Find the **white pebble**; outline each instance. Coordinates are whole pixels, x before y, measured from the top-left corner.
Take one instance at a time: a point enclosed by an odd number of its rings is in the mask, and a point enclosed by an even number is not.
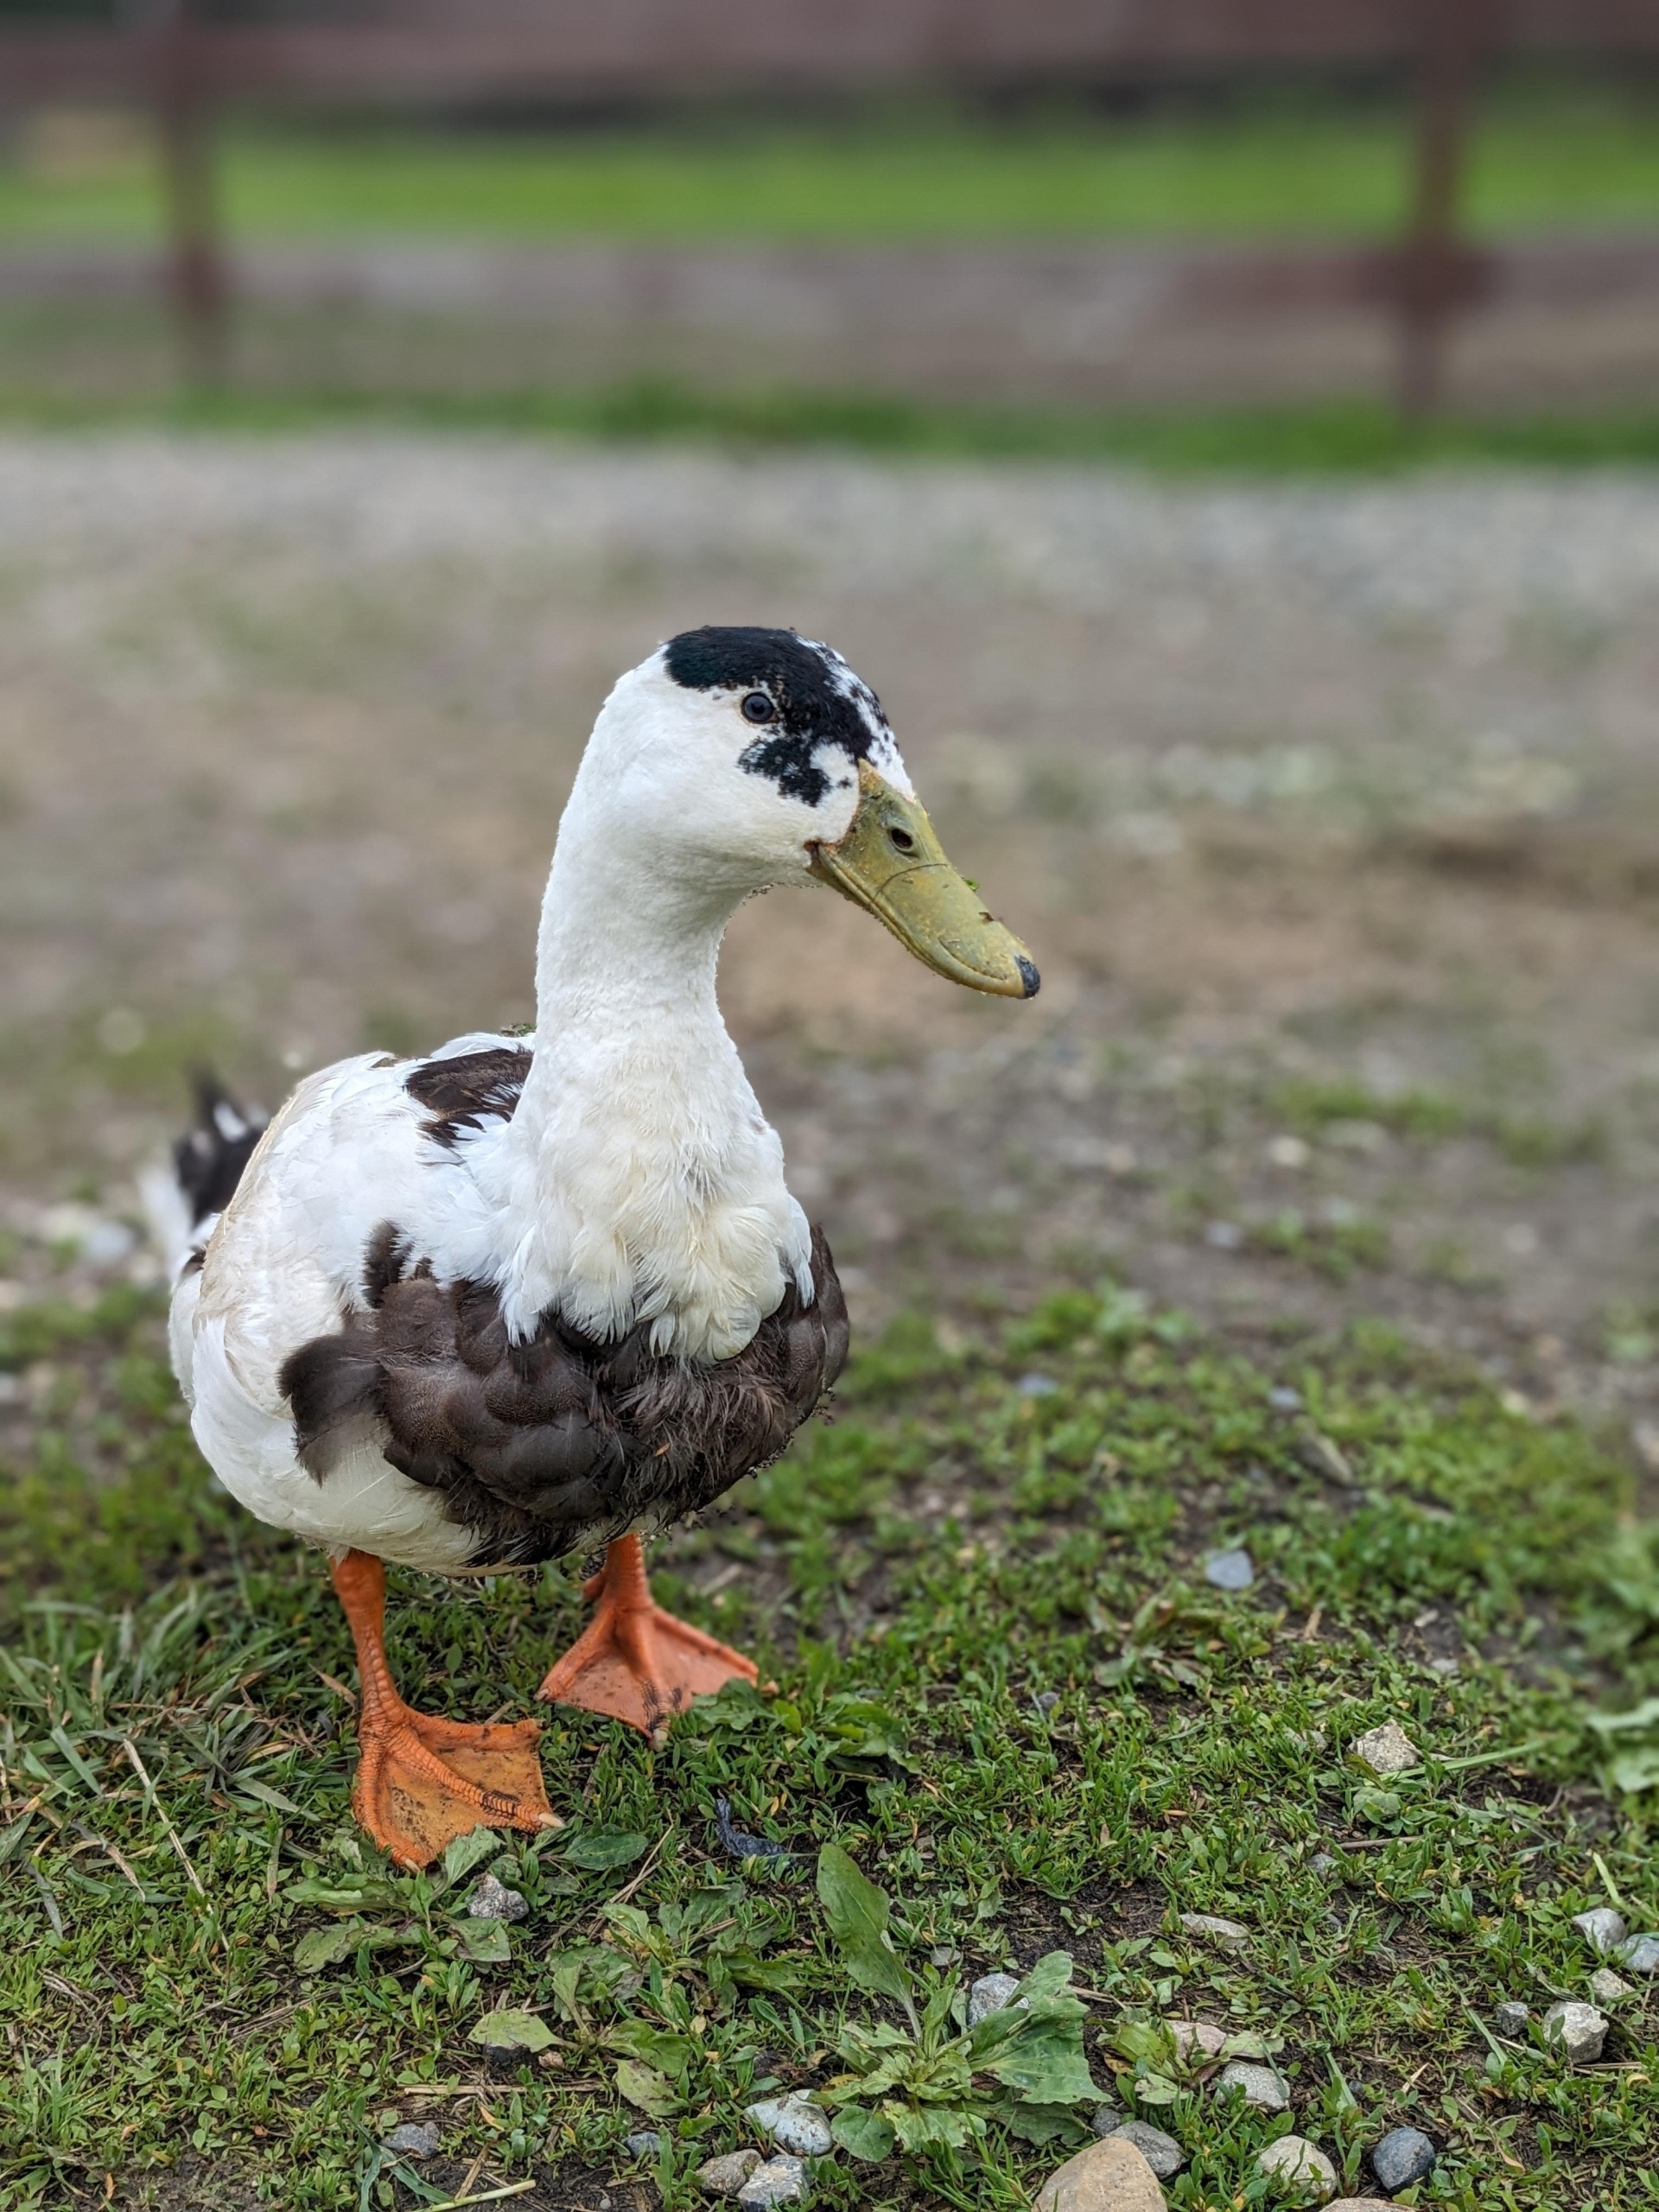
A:
[[[825,2156],[832,2147],[833,2139],[828,2117],[803,2093],[796,2091],[778,2099],[762,2101],[746,2108],[746,2117],[785,2151],[804,2158]]]
[[[1332,2163],[1318,2146],[1300,2135],[1289,2134],[1268,2145],[1257,2156],[1255,2165],[1263,2174],[1277,2176],[1306,2200],[1322,2204],[1335,2194],[1338,2178]]]

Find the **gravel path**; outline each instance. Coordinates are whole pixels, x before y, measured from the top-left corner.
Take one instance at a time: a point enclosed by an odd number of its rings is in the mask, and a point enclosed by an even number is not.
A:
[[[1316,1326],[1376,1310],[1493,1362],[1535,1408],[1583,1402],[1641,1429],[1657,1457],[1659,1093],[1652,933],[1659,874],[1659,477],[1451,475],[1354,486],[1181,486],[1074,467],[905,465],[382,435],[227,440],[114,435],[0,439],[0,1037],[12,1098],[0,1169],[19,1226],[79,1183],[118,1208],[133,1167],[175,1115],[180,1064],[207,1052],[268,1096],[300,1067],[375,1039],[399,1046],[528,1011],[530,931],[558,805],[608,681],[673,629],[700,620],[785,620],[834,639],[881,690],[947,841],[1040,954],[1046,994],[1024,1012],[955,997],[838,906],[782,899],[741,916],[727,959],[725,995],[810,1199],[847,1255],[868,1321],[925,1287],[971,1325],[1056,1278],[1116,1273],[1239,1329]]]

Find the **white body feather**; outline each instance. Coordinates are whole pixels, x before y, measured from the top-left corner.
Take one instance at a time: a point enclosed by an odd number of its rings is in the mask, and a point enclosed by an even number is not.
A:
[[[442,1494],[405,1478],[385,1460],[372,1434],[320,1482],[301,1465],[280,1373],[290,1353],[364,1309],[363,1256],[376,1229],[391,1222],[442,1282],[467,1278],[497,1286],[510,1330],[528,1336],[550,1308],[599,1338],[649,1319],[657,1351],[716,1360],[742,1349],[793,1280],[811,1297],[809,1224],[785,1186],[781,1141],[763,1116],[720,1014],[714,986],[720,940],[738,903],[771,883],[805,880],[809,842],[843,836],[857,800],[845,754],[817,806],[735,766],[730,702],[671,683],[658,657],[621,680],[600,717],[563,822],[539,930],[536,1036],[456,1038],[433,1058],[522,1043],[535,1053],[517,1111],[445,1147],[424,1133],[426,1112],[404,1088],[410,1065],[370,1055],[337,1064],[302,1081],[273,1121],[207,1241],[202,1266],[179,1279],[172,1310],[173,1356],[199,1444],[225,1486],[259,1518],[335,1551],[354,1546],[411,1567],[454,1573],[474,1554],[477,1536],[448,1519]],[[889,737],[882,772],[909,789]]]

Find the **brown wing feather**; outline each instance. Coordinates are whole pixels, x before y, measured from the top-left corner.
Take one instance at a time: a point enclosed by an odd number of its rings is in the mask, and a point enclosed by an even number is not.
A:
[[[529,1343],[511,1344],[493,1290],[474,1282],[440,1285],[423,1264],[405,1270],[406,1243],[389,1224],[372,1238],[364,1268],[371,1312],[296,1351],[283,1370],[302,1461],[320,1481],[367,1429],[378,1433],[385,1456],[410,1478],[443,1492],[451,1519],[480,1531],[479,1564],[540,1559],[588,1547],[641,1521],[658,1527],[709,1503],[748,1472],[777,1456],[842,1370],[849,1344],[846,1308],[826,1239],[815,1231],[811,1255],[815,1299],[805,1305],[793,1286],[748,1345],[726,1362],[701,1363],[651,1356],[643,1327],[617,1344],[598,1345],[548,1320]]]

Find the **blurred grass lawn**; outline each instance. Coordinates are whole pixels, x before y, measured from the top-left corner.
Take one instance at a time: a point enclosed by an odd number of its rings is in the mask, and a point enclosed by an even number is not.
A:
[[[382,128],[305,131],[238,126],[223,142],[228,219],[238,233],[292,236],[405,232],[453,235],[904,240],[950,238],[1210,235],[1254,232],[1383,236],[1398,226],[1407,188],[1411,118],[1402,104],[1279,99],[1204,115],[1179,108],[1101,120],[1067,112],[1001,124],[942,111],[898,108],[843,124],[767,125],[751,118],[669,128],[518,135]],[[1659,110],[1641,88],[1541,86],[1493,96],[1484,107],[1468,178],[1470,220],[1479,232],[1643,226],[1659,217]],[[141,144],[106,141],[81,161],[42,131],[0,174],[0,238],[145,237],[157,227],[160,201]]]

